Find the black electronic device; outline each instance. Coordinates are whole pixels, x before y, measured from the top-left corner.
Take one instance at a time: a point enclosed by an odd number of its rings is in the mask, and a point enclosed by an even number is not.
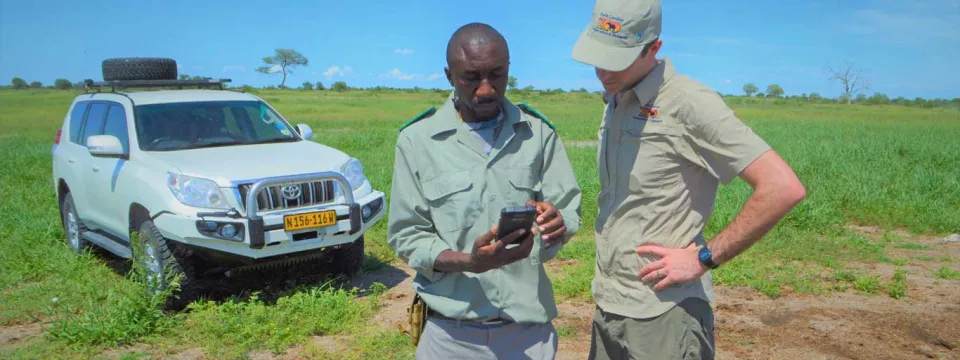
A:
[[[499,221],[497,238],[501,239],[519,229],[526,229],[528,233],[524,233],[518,240],[528,237],[529,233],[535,222],[536,212],[536,207],[532,206],[509,206],[502,209]]]

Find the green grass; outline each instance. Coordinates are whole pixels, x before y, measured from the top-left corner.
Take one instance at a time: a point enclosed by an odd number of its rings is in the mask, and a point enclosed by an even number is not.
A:
[[[939,268],[934,274],[935,278],[943,279],[960,280],[960,271],[951,270],[951,268],[945,265]]]
[[[101,255],[70,253],[63,239],[51,175],[50,145],[76,91],[0,90],[0,169],[0,249],[0,326],[42,322],[46,335],[0,351],[0,358],[96,358],[105,350],[128,344],[148,346],[125,355],[131,358],[148,353],[172,354],[196,347],[212,358],[242,358],[254,350],[281,352],[294,345],[305,345],[303,351],[319,358],[412,358],[413,347],[405,335],[364,323],[377,309],[378,296],[315,284],[295,288],[279,286],[266,302],[253,294],[218,303],[200,302],[187,314],[157,314],[140,295],[142,288],[124,272],[112,269]],[[960,229],[960,147],[950,146],[960,135],[959,111],[946,109],[925,109],[888,106],[782,104],[731,100],[735,112],[789,162],[806,186],[808,197],[752,249],[713,272],[717,285],[751,287],[775,298],[786,292],[819,293],[853,288],[861,292],[904,298],[910,280],[900,271],[888,280],[860,271],[854,263],[884,262],[903,265],[905,259],[891,259],[886,250],[893,248],[928,250],[923,244],[906,243],[892,229],[939,235]],[[315,130],[315,140],[342,150],[360,159],[373,186],[390,194],[394,144],[399,126],[415,115],[447,98],[447,92],[306,91],[256,91],[293,123],[307,123]],[[596,147],[567,147],[583,195],[583,222],[580,232],[557,256],[570,263],[549,273],[560,300],[589,301],[595,254],[593,232],[597,211]],[[510,94],[513,101],[526,100],[548,116],[566,142],[595,140],[602,101],[594,94]],[[705,230],[708,239],[728,225],[751,192],[746,183],[738,179],[718,192],[714,213]],[[366,270],[375,270],[397,260],[385,241],[385,220],[368,232]],[[350,334],[343,351],[333,354],[309,342],[310,335]],[[882,239],[873,239],[843,228],[851,223],[886,229]],[[936,277],[956,280],[957,272],[944,265]],[[947,255],[937,259],[948,264],[954,261]]]

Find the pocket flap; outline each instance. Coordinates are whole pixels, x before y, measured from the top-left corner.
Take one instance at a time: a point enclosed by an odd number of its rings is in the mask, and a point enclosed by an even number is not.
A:
[[[455,193],[465,191],[471,188],[473,183],[468,171],[457,171],[459,172],[441,174],[424,181],[422,184],[424,196],[429,200],[433,201],[441,199]]]
[[[627,122],[623,126],[624,131],[632,135],[638,136],[651,134],[655,134],[675,136],[681,135],[681,128],[677,125],[651,121],[631,120]]]
[[[514,187],[527,190],[539,191],[541,187],[541,183],[536,175],[536,172],[531,169],[526,167],[520,168],[513,168],[509,170],[508,180]]]

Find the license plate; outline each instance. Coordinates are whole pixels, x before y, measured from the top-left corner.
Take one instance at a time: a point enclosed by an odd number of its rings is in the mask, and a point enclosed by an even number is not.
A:
[[[336,224],[337,220],[337,216],[336,212],[332,210],[323,211],[289,215],[284,216],[284,229],[287,231],[294,231],[327,226]]]

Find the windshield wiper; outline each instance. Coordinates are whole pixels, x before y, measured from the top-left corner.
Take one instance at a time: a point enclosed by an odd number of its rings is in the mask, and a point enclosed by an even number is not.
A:
[[[246,144],[245,142],[234,140],[224,141],[214,142],[193,146],[182,148],[185,149],[192,149],[205,148],[225,146]]]
[[[264,144],[271,143],[288,142],[292,142],[298,140],[295,138],[274,138],[276,139],[272,139],[248,143],[251,144]]]

